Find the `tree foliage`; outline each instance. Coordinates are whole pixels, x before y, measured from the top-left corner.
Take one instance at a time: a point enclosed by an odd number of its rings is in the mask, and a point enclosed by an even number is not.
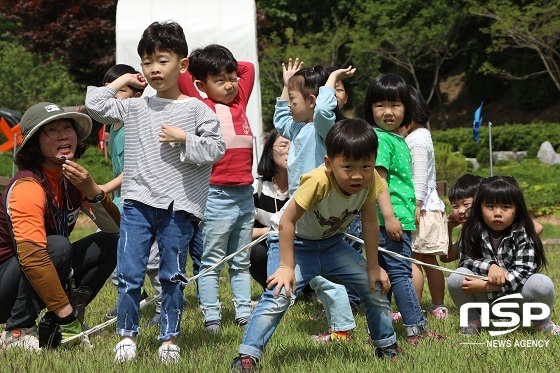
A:
[[[500,53],[508,49],[519,49],[530,51],[537,56],[540,63],[533,63],[531,71],[521,74],[511,70],[511,66],[496,66],[488,62],[483,65],[483,71],[510,79],[521,80],[543,75],[548,75],[559,92],[560,89],[560,2],[556,0],[546,0],[524,1],[484,0],[486,1],[472,1],[471,13],[492,20],[491,26],[484,30],[492,36],[492,44],[487,50],[492,53]]]
[[[0,11],[4,18],[17,23],[22,42],[25,47],[51,61],[63,58],[67,64],[68,70],[75,78],[77,82],[84,84],[99,84],[105,72],[115,61],[115,34],[116,0],[31,0],[27,1],[15,0],[0,0]]]
[[[4,107],[23,112],[31,105],[42,101],[55,102],[65,106],[72,106],[84,104],[85,93],[82,87],[74,82],[73,78],[68,72],[62,61],[56,61],[44,62],[40,56],[32,52],[27,51],[19,44],[12,42],[0,41],[0,76],[2,76],[2,84],[0,84],[0,104]]]

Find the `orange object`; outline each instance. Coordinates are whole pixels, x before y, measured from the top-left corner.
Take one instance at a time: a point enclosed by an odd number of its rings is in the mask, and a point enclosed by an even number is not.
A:
[[[15,127],[10,127],[3,117],[0,120],[0,130],[6,139],[4,143],[0,144],[0,152],[8,152],[13,150],[14,146],[14,138],[15,140],[15,146],[19,145],[22,141],[22,136],[19,122]]]

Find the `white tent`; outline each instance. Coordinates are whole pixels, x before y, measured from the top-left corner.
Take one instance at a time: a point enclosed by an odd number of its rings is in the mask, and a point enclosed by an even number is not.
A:
[[[247,109],[247,113],[256,144],[255,150],[254,169],[256,169],[257,160],[262,150],[263,131],[257,50],[256,17],[255,4],[253,0],[146,0],[119,0],[117,5],[116,22],[116,62],[130,65],[140,70],[140,58],[137,53],[137,45],[145,28],[155,21],[173,20],[180,24],[184,30],[190,51],[214,43],[220,44],[230,49],[238,61],[248,61],[254,63],[256,68],[256,76],[255,85]],[[148,86],[144,94],[153,95],[155,91]]]

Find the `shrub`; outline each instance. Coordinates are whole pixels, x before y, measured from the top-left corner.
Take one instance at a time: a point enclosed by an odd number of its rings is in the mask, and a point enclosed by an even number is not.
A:
[[[452,147],[450,144],[438,143],[434,143],[434,149],[436,161],[436,175],[438,180],[452,182],[460,176],[466,173],[468,163],[463,155],[454,153],[452,151]]]
[[[473,139],[473,140],[467,142],[462,146],[461,151],[461,152],[465,157],[470,158],[475,158],[480,149],[480,145]]]

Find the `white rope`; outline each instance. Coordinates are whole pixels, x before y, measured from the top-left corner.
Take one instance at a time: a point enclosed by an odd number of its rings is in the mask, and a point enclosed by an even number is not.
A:
[[[399,258],[404,259],[412,263],[416,264],[451,273],[456,273],[465,276],[466,274],[458,271],[443,267],[423,262],[416,259],[407,257],[402,255],[385,249],[381,247],[378,247],[378,251],[385,253],[391,256]],[[364,244],[363,240],[356,237],[345,232],[345,236],[349,238],[358,243]],[[473,278],[479,279],[487,281],[488,279],[487,277],[474,274],[469,274],[466,276]]]
[[[185,286],[219,266],[241,252],[253,246],[267,238],[271,232],[267,232],[252,242],[233,253],[227,256],[217,263],[194,276],[187,278],[181,275],[176,280],[183,282]],[[67,343],[78,338],[83,339],[89,335],[101,330],[117,321],[117,317],[108,320],[89,329],[71,337],[62,340],[61,344]],[[151,298],[142,300],[139,305],[139,310],[150,304],[160,299],[161,296]]]

